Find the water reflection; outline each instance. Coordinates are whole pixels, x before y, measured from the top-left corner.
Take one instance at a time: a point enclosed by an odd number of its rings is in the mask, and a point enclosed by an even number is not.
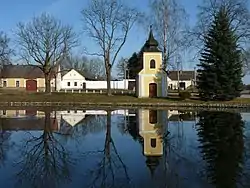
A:
[[[163,127],[164,117],[165,116],[166,118],[166,111],[148,110],[138,110],[138,116],[137,114],[139,125],[139,132],[140,138],[141,136],[140,142],[142,145],[143,149],[143,153],[146,158],[146,163],[149,169],[152,176],[153,176],[155,171],[159,164],[163,154],[163,137],[164,129],[167,127]]]
[[[88,187],[127,187],[128,184],[129,186],[130,181],[129,174],[128,176],[127,168],[122,159],[116,147],[115,142],[112,137],[111,126],[111,111],[107,111],[106,120],[106,129],[104,145],[102,150],[92,151],[84,153],[89,157],[93,157],[93,155],[97,155],[100,156],[98,160],[97,165],[91,167],[91,181]]]
[[[174,110],[147,110],[143,109],[133,110],[72,110],[60,111],[25,109],[27,110],[0,110],[0,162],[7,165],[0,166],[0,181],[3,182],[3,187],[14,187],[14,181],[16,186],[31,187],[65,188],[72,187],[112,187],[147,187],[154,188],[177,187],[184,188],[188,185],[193,188],[206,187],[222,188],[227,187],[245,187],[249,177],[248,160],[249,147],[247,147],[249,135],[245,129],[250,120],[245,117],[246,124],[242,120],[241,114],[226,112],[189,112]]]
[[[44,121],[41,126],[42,132],[36,136],[29,133],[28,139],[27,137],[23,143],[24,143],[20,149],[22,154],[20,161],[18,163],[19,170],[16,175],[18,181],[17,186],[23,185],[23,187],[27,187],[27,185],[33,187],[50,187],[57,187],[58,183],[66,182],[70,180],[69,165],[72,165],[72,161],[70,153],[65,149],[63,145],[59,142],[55,132],[59,129],[59,125],[56,116],[56,112],[54,117],[51,117],[51,111],[45,111],[44,118],[39,119],[39,121]]]
[[[11,146],[10,141],[11,132],[3,130],[1,130],[0,133],[0,166],[4,165],[5,162],[7,158],[6,154],[8,150]]]
[[[211,182],[218,188],[231,188],[238,187],[238,183],[240,179],[242,174],[244,145],[243,135],[243,131],[244,123],[239,113],[219,112],[208,112],[207,111],[199,113],[198,132],[200,144],[200,148],[203,158],[206,163],[206,174],[210,182]]]

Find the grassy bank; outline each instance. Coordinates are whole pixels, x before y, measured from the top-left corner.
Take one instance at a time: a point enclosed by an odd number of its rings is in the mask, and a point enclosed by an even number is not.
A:
[[[205,102],[198,100],[187,100],[183,101],[178,99],[160,98],[147,98],[143,99],[141,98],[137,98],[133,96],[123,95],[119,95],[107,96],[104,94],[90,94],[68,93],[55,93],[51,94],[39,93],[1,93],[0,96],[0,102],[66,102],[99,103],[142,103],[140,104],[149,103],[179,103],[212,104],[249,104],[250,106],[250,99],[244,98],[236,99],[231,101],[221,102]]]

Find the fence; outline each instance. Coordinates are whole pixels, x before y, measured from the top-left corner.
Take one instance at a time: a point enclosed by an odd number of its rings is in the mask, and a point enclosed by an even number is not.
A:
[[[74,89],[66,89],[62,90],[56,92],[65,93],[95,93],[99,94],[106,93],[107,91],[107,89],[80,89],[82,90]],[[112,93],[115,94],[127,94],[131,95],[135,94],[135,91],[131,90],[116,89],[112,89]]]

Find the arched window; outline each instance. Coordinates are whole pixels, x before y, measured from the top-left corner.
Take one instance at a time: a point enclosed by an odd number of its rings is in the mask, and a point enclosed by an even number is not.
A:
[[[150,143],[152,148],[155,148],[156,146],[156,138],[151,138],[151,143]]]
[[[150,62],[150,68],[153,69],[155,68],[155,60],[153,58]]]

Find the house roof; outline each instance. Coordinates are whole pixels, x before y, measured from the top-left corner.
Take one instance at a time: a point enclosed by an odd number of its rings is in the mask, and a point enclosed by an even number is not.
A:
[[[96,78],[93,74],[92,74],[84,70],[69,69],[64,69],[66,70],[62,70],[61,73],[62,77],[66,75],[69,71],[74,70],[76,71],[81,75],[87,80],[95,80],[93,81],[100,80],[106,80],[97,76]]]
[[[44,78],[44,74],[42,70],[37,66],[31,65],[4,65],[2,70],[1,73],[1,77],[4,78],[22,78],[29,79]],[[55,74],[57,67],[55,67],[54,71],[51,71],[51,74]]]
[[[39,78],[43,78],[44,76],[43,72],[42,71],[39,67],[31,65],[4,65],[1,73],[1,77],[4,78],[26,78],[30,79]]]
[[[0,124],[2,128],[2,130],[10,130],[8,131],[17,130],[44,130],[45,128],[45,119],[44,117],[42,118],[1,118],[1,120]],[[56,119],[52,118],[50,119],[51,127],[50,125],[51,131],[59,130],[58,129],[58,123]]]
[[[195,72],[193,71],[179,71],[179,80],[191,80],[195,78]],[[168,71],[168,77],[172,80],[178,80],[178,71]]]

